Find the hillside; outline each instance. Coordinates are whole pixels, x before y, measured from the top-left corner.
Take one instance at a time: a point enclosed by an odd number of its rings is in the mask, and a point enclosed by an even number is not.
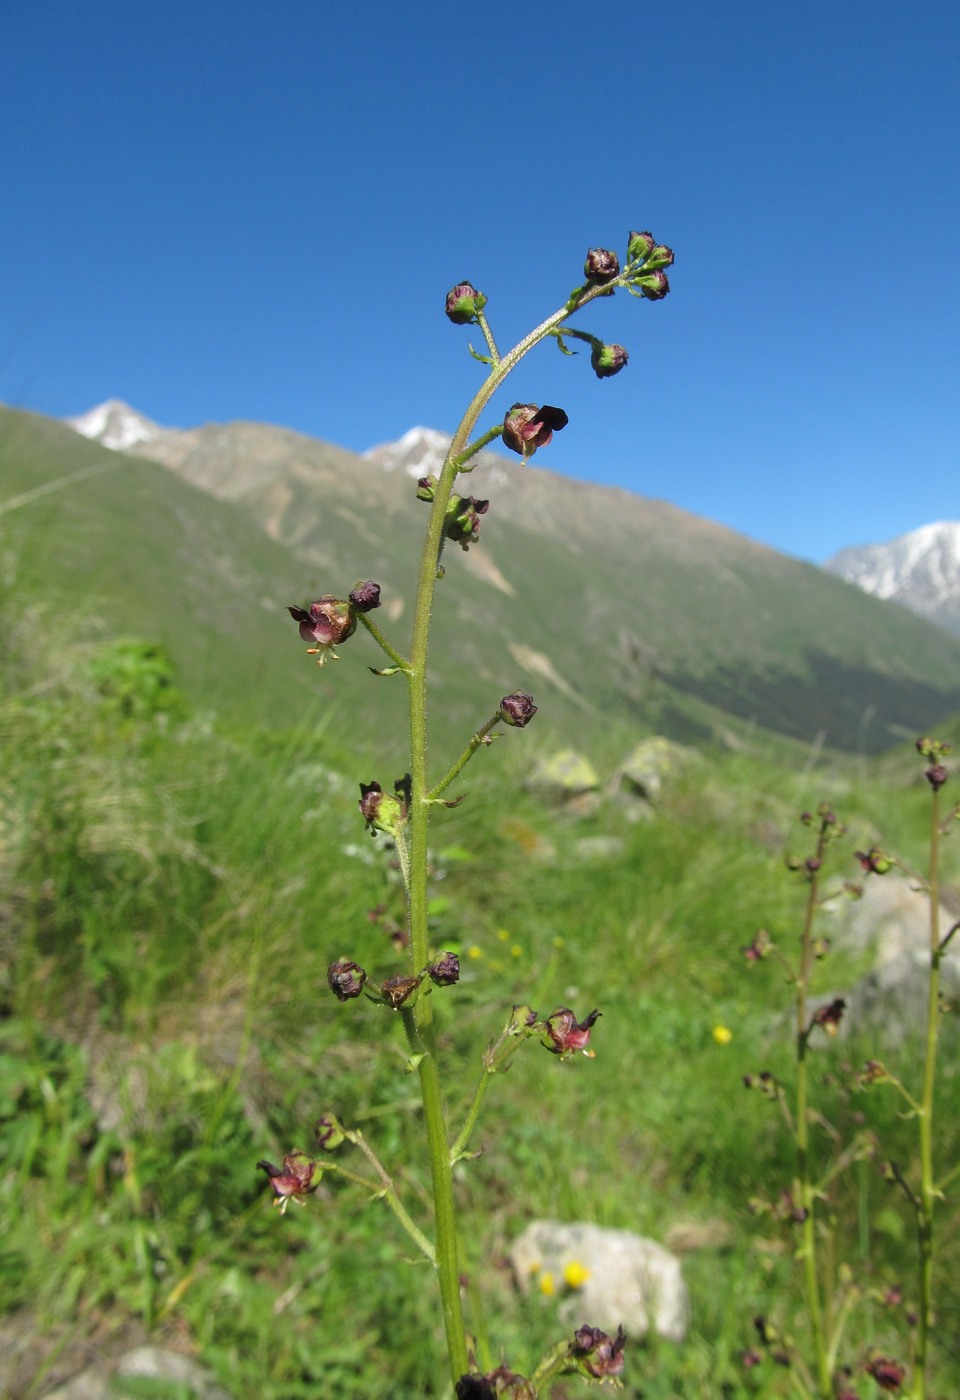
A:
[[[441,597],[454,603],[438,610],[439,655],[451,658],[436,678],[445,708],[468,724],[475,718],[474,674],[495,696],[520,684],[534,691],[561,730],[574,732],[588,713],[601,725],[623,723],[689,737],[711,735],[731,717],[809,742],[819,735],[838,749],[876,751],[956,710],[960,701],[960,642],[825,573],[661,501],[577,481],[487,451],[461,489],[492,501],[479,544],[449,560]],[[248,422],[156,434],[133,449],[163,462],[195,487],[233,504],[299,560],[300,595],[347,591],[358,577],[379,580],[399,645],[412,605],[415,549],[426,509],[415,499],[411,476],[428,469],[443,439],[422,429],[363,458],[287,430]]]

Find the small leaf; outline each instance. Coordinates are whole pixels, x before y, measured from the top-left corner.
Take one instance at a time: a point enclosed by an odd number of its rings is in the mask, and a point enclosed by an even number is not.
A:
[[[564,342],[562,332],[556,336],[556,342],[559,349],[563,354],[570,356],[576,356],[579,352],[569,349]]]
[[[391,676],[402,671],[403,668],[397,665],[380,668],[368,667],[371,673],[378,676]]]
[[[468,343],[468,348],[472,357],[476,360],[487,365],[492,365],[493,362],[491,357],[480,353],[474,350],[472,344]]]

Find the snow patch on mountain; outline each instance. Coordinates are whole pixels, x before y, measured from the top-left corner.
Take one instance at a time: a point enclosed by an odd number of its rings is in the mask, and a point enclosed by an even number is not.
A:
[[[127,450],[139,443],[150,442],[164,436],[169,432],[117,399],[110,399],[77,417],[66,419],[68,425],[82,435],[112,450]]]
[[[452,440],[450,436],[426,427],[416,426],[407,431],[398,441],[373,447],[363,454],[365,458],[378,464],[386,472],[400,470],[415,480],[428,475],[439,475]]]
[[[827,561],[824,567],[868,592],[900,603],[913,611],[955,631],[960,630],[960,522],[945,521],[929,524],[886,543],[844,549]]]

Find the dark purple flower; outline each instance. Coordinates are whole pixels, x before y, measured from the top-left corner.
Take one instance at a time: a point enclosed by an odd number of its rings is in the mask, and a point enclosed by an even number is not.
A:
[[[357,585],[348,596],[349,601],[357,613],[367,613],[381,606],[380,598],[381,590],[380,585],[373,581],[367,581]]]
[[[533,702],[530,694],[519,691],[503,697],[500,704],[499,717],[501,721],[513,727],[524,728],[537,712],[538,708]]]
[[[505,415],[502,437],[505,446],[516,452],[524,458],[530,458],[539,447],[548,446],[554,431],[559,431],[568,424],[567,414],[561,409],[547,405],[539,408],[534,404],[515,403]]]
[[[828,1035],[835,1036],[841,1022],[846,1005],[845,999],[838,998],[830,1003],[818,1009],[814,1014],[811,1021],[811,1027],[815,1025],[825,1030]]]
[[[624,347],[616,344],[611,345],[598,343],[593,348],[591,355],[591,365],[598,378],[612,377],[625,367],[628,361],[628,353]]]
[[[314,1190],[319,1181],[319,1175],[316,1175],[316,1162],[308,1153],[298,1150],[284,1156],[282,1167],[278,1167],[266,1160],[260,1160],[256,1166],[266,1172],[277,1198],[274,1203],[283,1213],[290,1199],[294,1199],[303,1204],[302,1197]]]
[[[448,951],[443,953],[428,966],[427,972],[431,980],[438,986],[446,986],[455,984],[459,980],[460,972],[459,958],[453,953]]]
[[[574,1333],[572,1352],[585,1374],[597,1379],[620,1376],[624,1367],[624,1351],[626,1339],[622,1326],[618,1328],[616,1338],[612,1339],[600,1329],[584,1325]]]
[[[454,324],[468,324],[475,321],[478,313],[485,306],[487,299],[482,293],[477,291],[469,282],[462,282],[451,289],[446,296],[445,313]]]
[[[456,1400],[497,1400],[497,1392],[495,1383],[486,1376],[480,1373],[465,1373],[456,1381],[455,1388]]]
[[[365,970],[355,962],[342,959],[329,965],[327,975],[328,983],[335,996],[342,1002],[360,996],[367,977]]]
[[[588,1049],[592,1028],[601,1013],[595,1009],[579,1024],[573,1011],[568,1008],[558,1008],[545,1021],[541,1041],[550,1052],[564,1056],[580,1051],[589,1056],[594,1053]]]
[[[315,1139],[318,1147],[327,1152],[334,1150],[342,1144],[346,1137],[342,1126],[334,1114],[328,1113],[318,1118],[315,1124]]]
[[[356,619],[350,602],[331,595],[326,595],[310,604],[309,610],[288,604],[288,611],[299,624],[299,630],[302,640],[311,643],[311,654],[318,654],[318,664],[323,665],[328,656],[338,659],[334,647],[347,640],[356,629]]]
[[[613,280],[619,275],[620,269],[619,260],[615,252],[600,248],[590,248],[588,252],[584,266],[584,274],[590,285],[601,286]]]
[[[867,852],[857,851],[855,854],[865,872],[881,875],[888,873],[894,863],[881,848],[873,847]]]

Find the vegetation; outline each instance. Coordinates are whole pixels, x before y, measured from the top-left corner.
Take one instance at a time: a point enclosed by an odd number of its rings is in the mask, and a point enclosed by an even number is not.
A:
[[[4,1211],[0,1301],[32,1345],[11,1400],[38,1398],[81,1340],[147,1333],[195,1348],[235,1396],[450,1396],[438,1366],[444,1329],[434,1290],[401,1219],[328,1170],[303,1211],[271,1212],[257,1157],[282,1158],[321,1114],[360,1131],[389,1171],[416,1233],[434,1229],[419,1097],[399,1016],[378,1040],[327,989],[330,963],[349,955],[379,979],[394,972],[406,915],[395,841],[366,837],[356,803],[357,766],[394,750],[343,706],[324,709],[306,696],[288,630],[285,655],[256,600],[290,567],[290,556],[232,508],[196,492],[197,519],[220,521],[220,550],[199,534],[178,544],[181,573],[168,601],[202,623],[189,645],[159,601],[174,572],[145,551],[165,468],[116,469],[112,520],[93,491],[77,503],[65,471],[36,449],[43,433],[6,446],[10,461],[43,463],[44,491],[7,501],[0,690],[0,1207]],[[553,807],[523,782],[553,736],[509,735],[469,767],[469,801],[455,811],[434,808],[420,939],[459,956],[461,985],[430,1000],[451,1120],[461,1122],[475,1092],[477,1047],[498,1034],[516,1004],[601,1006],[593,1063],[523,1054],[494,1088],[474,1142],[483,1154],[453,1172],[479,1366],[531,1373],[557,1339],[556,1301],[545,1293],[518,1294],[503,1261],[507,1244],[531,1218],[547,1215],[633,1229],[683,1251],[693,1313],[687,1341],[633,1344],[624,1390],[650,1400],[847,1393],[893,1389],[880,1360],[926,1360],[931,1400],[955,1393],[960,1376],[957,1206],[935,1187],[960,1150],[960,1100],[952,1026],[946,1022],[933,1145],[893,1094],[856,1094],[858,1072],[877,1046],[808,1032],[803,1016],[865,970],[852,955],[815,960],[812,923],[838,919],[818,898],[864,873],[852,852],[885,850],[912,871],[925,869],[930,832],[928,786],[900,750],[870,764],[728,720],[726,744],[705,740],[698,761],[670,779],[652,811],[609,789],[584,815]],[[752,1075],[793,1082],[800,1026],[803,1130],[790,1141]],[[606,779],[664,707],[630,728],[623,712],[591,746]],[[798,812],[841,810],[847,836],[783,867],[806,833]],[[922,1037],[897,1050],[897,1077],[932,1094]],[[55,535],[72,511],[62,550],[85,582],[86,614],[71,611]],[[817,1247],[816,1278],[796,1261],[783,1196],[801,1207],[802,1265]],[[743,956],[768,942],[802,949],[799,980],[771,956]],[[936,886],[960,880],[956,842],[942,844]],[[844,1307],[843,1359],[823,1358],[828,1327]],[[94,575],[79,542],[94,528],[109,543]],[[924,1270],[935,1211],[935,1271],[917,1285],[917,1233]],[[162,538],[188,527],[174,491]],[[909,1317],[933,1294],[913,1348]],[[714,735],[709,708],[685,711]],[[108,476],[94,455],[74,471]],[[563,1380],[550,1393],[572,1397],[580,1382]],[[458,773],[443,796],[466,791]],[[904,1188],[918,1180],[920,1211]]]

